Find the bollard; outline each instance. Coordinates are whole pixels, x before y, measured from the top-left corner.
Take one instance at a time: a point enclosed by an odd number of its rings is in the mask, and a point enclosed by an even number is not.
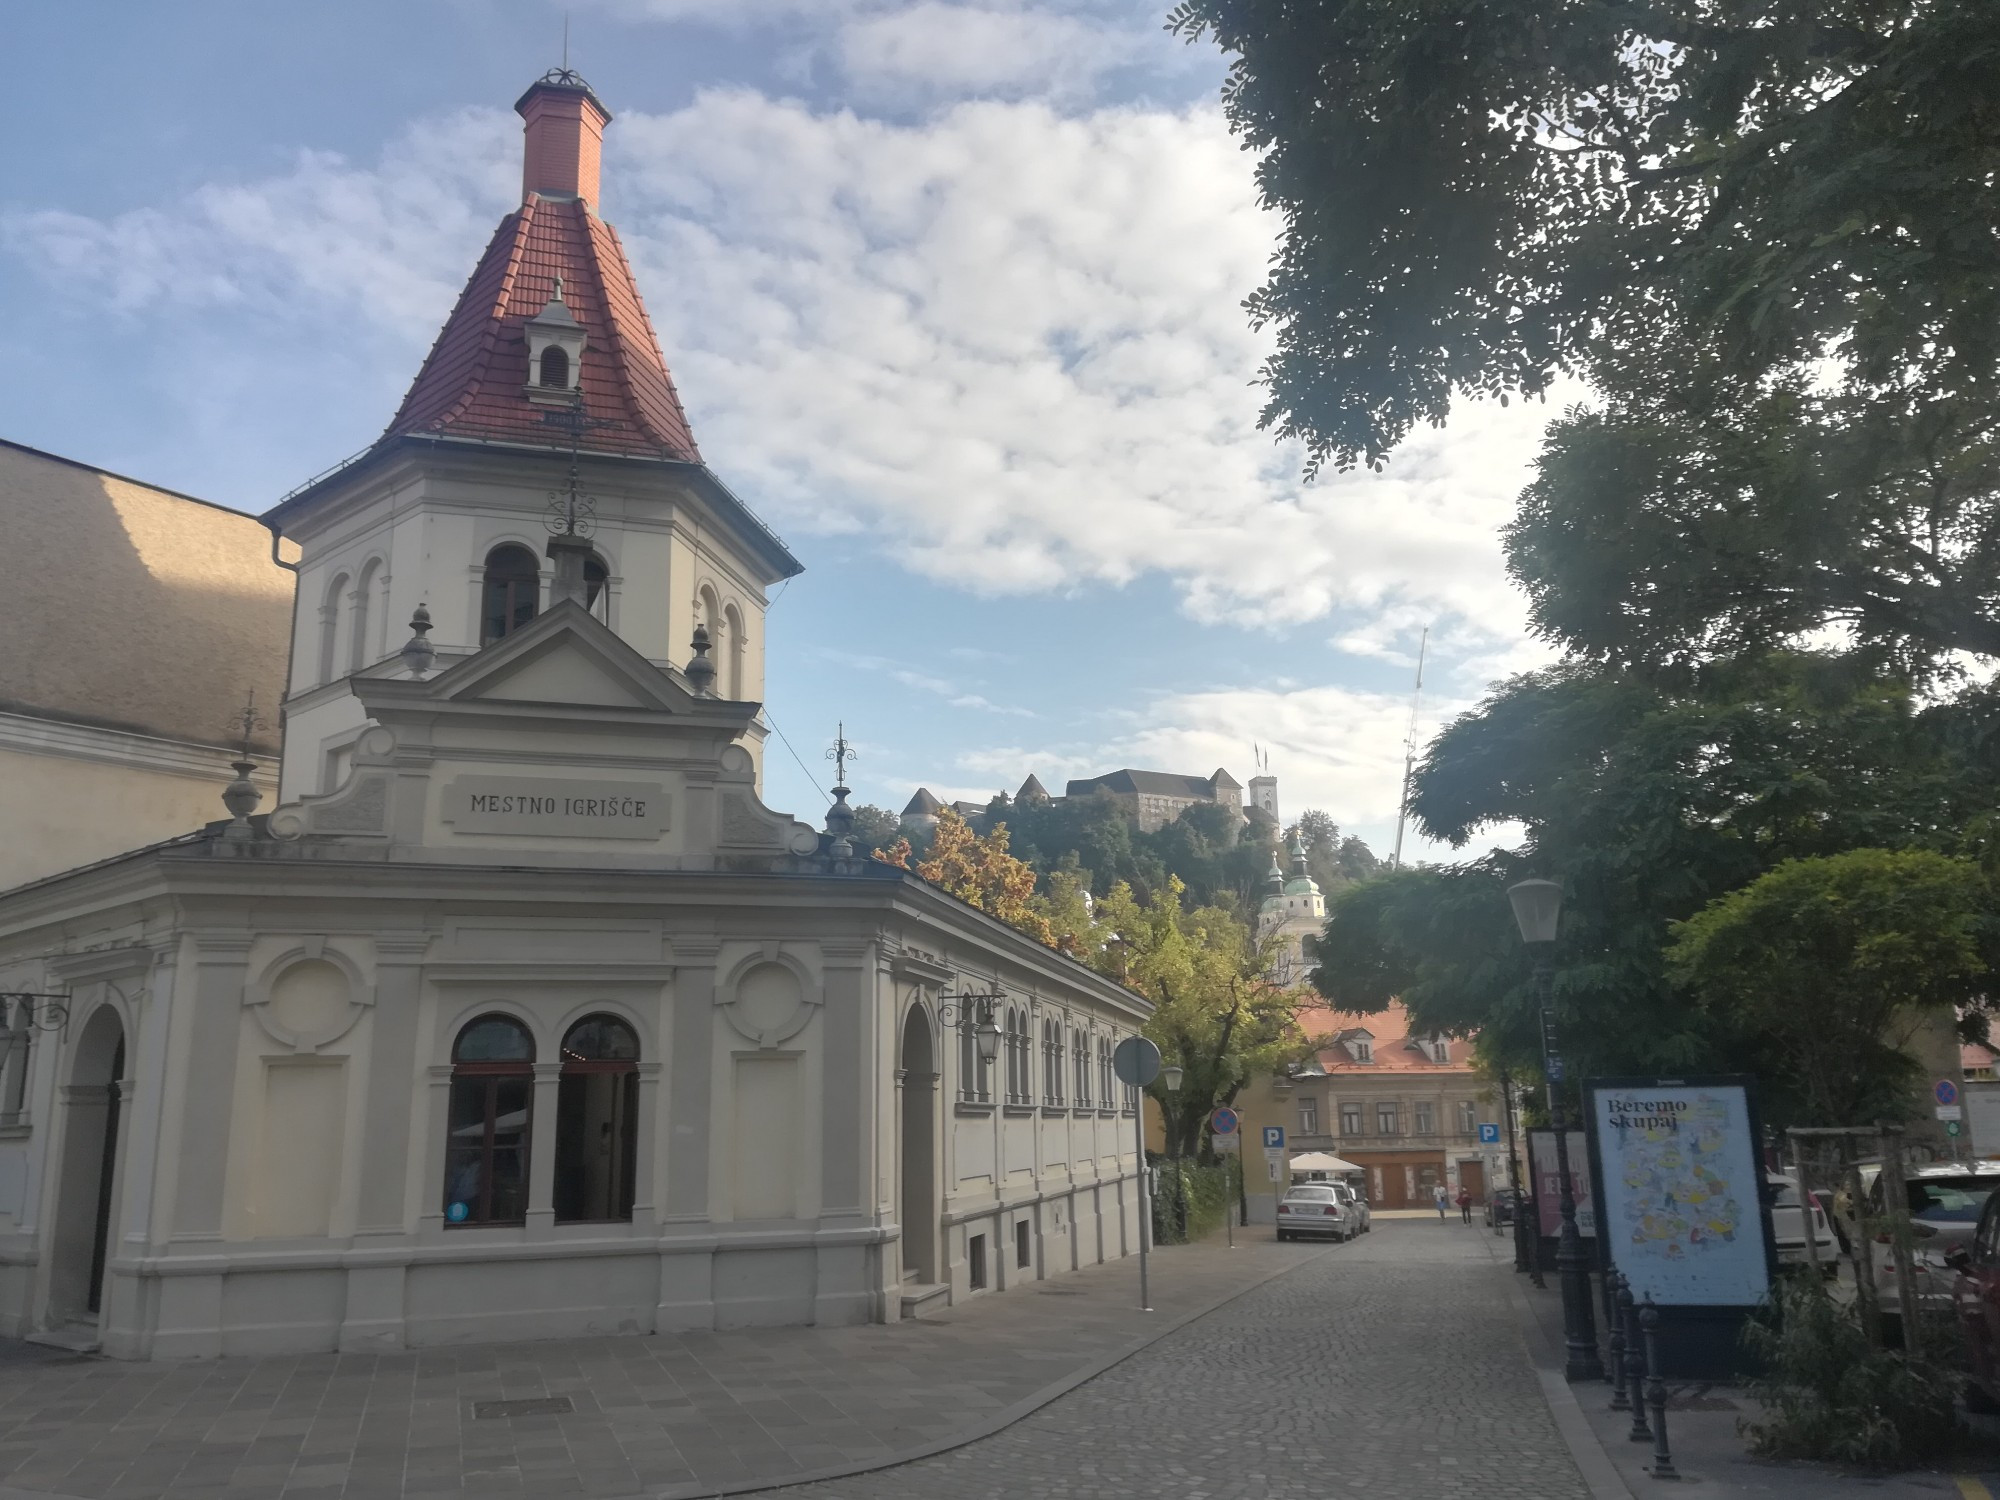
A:
[[[1614,1269],[1605,1278],[1607,1309],[1606,1320],[1610,1329],[1609,1356],[1613,1379],[1613,1386],[1610,1409],[1614,1411],[1629,1410],[1625,1353],[1625,1330],[1621,1299],[1629,1299],[1623,1274]]]
[[[1632,1420],[1627,1439],[1633,1442],[1649,1442],[1653,1437],[1647,1420],[1645,1400],[1642,1393],[1645,1364],[1639,1320],[1639,1312],[1628,1279],[1620,1288],[1618,1296],[1620,1319],[1624,1332],[1624,1361],[1627,1394]]]
[[[1644,1337],[1647,1374],[1645,1400],[1650,1412],[1653,1429],[1654,1460],[1650,1473],[1655,1480],[1679,1480],[1669,1451],[1665,1412],[1666,1402],[1666,1385],[1661,1375],[1657,1339],[1658,1311],[1649,1294],[1640,1313],[1640,1322]]]

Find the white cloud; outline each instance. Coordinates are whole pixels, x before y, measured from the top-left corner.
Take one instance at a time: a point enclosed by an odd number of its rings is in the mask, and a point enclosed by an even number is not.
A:
[[[1014,9],[923,0],[918,4],[854,18],[841,27],[834,48],[841,72],[869,98],[923,102],[956,95],[990,95],[1073,98],[1082,96],[1099,74],[1133,57],[1141,40],[1130,31],[1089,19],[1032,8]]]
[[[1500,659],[1517,649],[1522,611],[1502,572],[1495,532],[1522,480],[1545,410],[1472,406],[1406,445],[1385,473],[1299,483],[1297,451],[1273,446],[1256,428],[1255,372],[1267,346],[1247,328],[1240,300],[1262,277],[1274,224],[1256,205],[1250,165],[1213,109],[1106,108],[1068,117],[1041,103],[965,102],[918,123],[894,124],[723,90],[664,117],[624,111],[608,142],[607,192],[709,460],[789,535],[864,530],[911,568],[972,592],[1005,596],[1169,576],[1195,618],[1295,624],[1338,610],[1361,617],[1340,643],[1373,656],[1407,654],[1419,623],[1436,623],[1451,651]],[[351,347],[359,330],[405,349],[412,373],[517,182],[518,125],[497,109],[420,123],[374,167],[305,154],[288,173],[105,219],[31,212],[0,225],[10,246],[68,294],[139,317],[225,308],[244,345],[290,361],[304,340]]]

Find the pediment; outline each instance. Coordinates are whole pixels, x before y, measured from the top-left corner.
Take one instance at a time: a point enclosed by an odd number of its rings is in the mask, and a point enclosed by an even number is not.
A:
[[[702,702],[577,604],[566,602],[551,607],[505,640],[449,668],[426,684],[430,697],[462,705],[485,702],[681,713],[697,712]]]

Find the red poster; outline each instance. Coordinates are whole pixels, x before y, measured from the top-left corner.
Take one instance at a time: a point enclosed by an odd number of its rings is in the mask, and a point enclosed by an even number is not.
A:
[[[1550,1238],[1558,1237],[1561,1225],[1560,1201],[1561,1185],[1554,1131],[1536,1128],[1528,1133],[1540,1235]],[[1571,1175],[1579,1233],[1586,1237],[1595,1237],[1594,1205],[1591,1196],[1586,1137],[1582,1130],[1568,1132]]]

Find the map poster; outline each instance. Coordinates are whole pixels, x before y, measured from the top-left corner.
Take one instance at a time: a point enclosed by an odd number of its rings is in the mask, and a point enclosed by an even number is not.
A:
[[[1635,1298],[1650,1296],[1661,1306],[1742,1306],[1758,1304],[1768,1292],[1770,1271],[1760,1193],[1756,1126],[1747,1087],[1739,1081],[1628,1082],[1594,1082],[1588,1086],[1601,1189],[1600,1215],[1613,1263],[1630,1279]]]
[[[1560,1198],[1561,1180],[1554,1131],[1537,1127],[1528,1132],[1534,1197],[1540,1236],[1551,1239],[1559,1237],[1561,1226]],[[1590,1239],[1596,1233],[1594,1209],[1585,1132],[1572,1129],[1567,1143],[1579,1236]]]

